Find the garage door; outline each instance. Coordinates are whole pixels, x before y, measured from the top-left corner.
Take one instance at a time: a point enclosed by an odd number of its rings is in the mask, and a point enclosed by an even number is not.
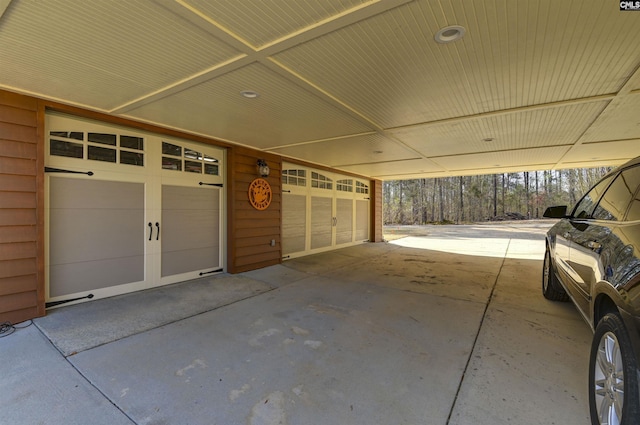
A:
[[[291,164],[283,163],[283,232],[282,240],[283,246],[283,254],[285,258],[292,258],[361,243],[369,240],[369,182],[352,177]]]
[[[47,300],[49,306],[114,295],[176,282],[222,271],[223,257],[223,181],[224,149],[178,140],[59,115],[49,114],[46,120],[46,167],[45,171],[46,213],[45,259]]]

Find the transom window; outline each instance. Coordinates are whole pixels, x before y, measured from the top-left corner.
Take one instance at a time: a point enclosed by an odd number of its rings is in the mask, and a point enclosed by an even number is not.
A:
[[[173,143],[162,141],[162,168],[166,170],[213,175],[219,175],[219,160],[215,158],[189,148]]]
[[[336,189],[339,191],[349,192],[353,192],[353,179],[345,179],[341,180],[336,181]]]
[[[285,184],[300,186],[306,186],[307,179],[306,178],[306,170],[298,169],[289,169],[282,171],[282,183]]]
[[[144,166],[144,138],[140,137],[121,134],[69,131],[50,131],[49,146],[49,155],[74,158],[138,166]]]
[[[314,188],[326,189],[331,190],[333,189],[333,180],[326,176],[312,171],[311,182],[311,186]]]

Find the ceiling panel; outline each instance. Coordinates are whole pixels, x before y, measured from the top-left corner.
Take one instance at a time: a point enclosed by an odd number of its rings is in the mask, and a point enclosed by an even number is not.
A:
[[[424,175],[425,173],[444,172],[443,168],[426,159],[409,159],[409,160],[385,162],[381,162],[366,164],[343,166],[338,168],[343,170],[368,176],[372,176],[383,180],[388,179],[398,179],[409,178],[408,175]]]
[[[582,163],[590,161],[607,161],[613,164],[622,162],[631,157],[640,156],[640,138],[637,139],[606,142],[584,143],[573,147],[562,159],[559,168],[566,167],[573,167],[572,163]]]
[[[343,138],[273,149],[272,152],[317,163],[341,167],[347,165],[375,162],[384,162],[420,158],[415,153],[390,139],[378,134],[370,134],[362,136]]]
[[[158,89],[240,54],[206,33],[149,2],[134,2],[122,0],[97,1],[75,0],[13,1],[2,17],[0,28],[0,56],[2,60],[2,85],[9,87],[27,87],[31,92],[42,93],[46,96],[107,110],[144,94]]]
[[[354,7],[373,2],[369,0],[325,0],[321,1],[303,0],[294,1],[286,0],[186,0],[185,3],[189,4],[197,9],[224,28],[255,48],[259,48],[294,33],[340,14]]]
[[[340,110],[259,64],[253,64],[130,111],[131,117],[193,131],[197,133],[213,135],[220,139],[252,146],[262,149],[312,140],[329,138],[370,131],[372,130]],[[259,97],[250,100],[241,96],[243,89],[259,92]]]
[[[587,8],[582,1],[530,1],[484,0],[468,1],[444,0],[437,2],[423,0],[414,2],[287,50],[275,56],[277,61],[362,113],[383,129],[461,116],[615,92],[638,66],[640,43],[629,43],[628,39],[640,39],[640,27],[635,16],[621,13],[607,2],[592,1]],[[461,41],[445,45],[434,42],[433,36],[440,28],[453,23],[467,27],[467,33]]]
[[[584,132],[608,104],[608,100],[542,109],[520,110],[516,112],[489,115],[481,118],[469,119],[390,130],[389,133],[425,156],[432,157],[489,151],[498,151],[558,145],[565,145],[576,142]]]
[[[484,169],[491,167],[498,170],[501,168],[514,167],[521,167],[526,168],[525,166],[536,168],[545,164],[554,164],[559,161],[563,154],[567,152],[569,147],[554,147],[538,148],[497,152],[491,152],[443,157],[437,158],[436,162],[448,170],[453,171],[456,175],[460,171],[471,171],[477,168]]]
[[[589,142],[609,140],[640,139],[640,93],[628,95],[615,104],[612,108],[608,108],[593,124],[583,137],[583,142]]]

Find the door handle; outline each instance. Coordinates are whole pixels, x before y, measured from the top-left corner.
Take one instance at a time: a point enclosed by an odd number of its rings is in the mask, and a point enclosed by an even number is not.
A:
[[[157,222],[155,223],[157,230],[157,235],[156,240],[159,240],[160,229],[160,225],[159,222]]]
[[[150,222],[149,221],[148,226],[150,231],[149,238],[148,240],[150,241],[152,240],[152,236],[153,230],[152,223]]]

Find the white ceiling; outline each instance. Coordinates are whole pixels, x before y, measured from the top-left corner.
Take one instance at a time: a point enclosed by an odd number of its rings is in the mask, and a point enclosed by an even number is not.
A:
[[[619,11],[619,2],[596,0],[226,0],[0,0],[0,88],[177,129],[385,180],[617,164],[640,154],[640,12]],[[463,39],[446,45],[434,42],[435,32],[448,25],[461,25],[467,30]],[[239,95],[244,89],[259,92],[259,97],[250,100]]]

